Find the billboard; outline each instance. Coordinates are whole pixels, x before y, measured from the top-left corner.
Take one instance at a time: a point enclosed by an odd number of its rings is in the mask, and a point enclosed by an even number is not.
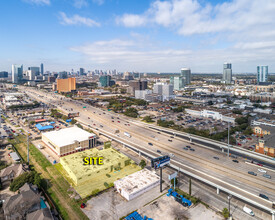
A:
[[[151,167],[155,169],[160,168],[170,163],[170,157],[168,156],[160,156],[162,157],[155,158],[151,160]]]

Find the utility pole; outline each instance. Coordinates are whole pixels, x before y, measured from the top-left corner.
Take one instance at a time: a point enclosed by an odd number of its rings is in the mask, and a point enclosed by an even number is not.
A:
[[[231,220],[230,206],[230,201],[232,197],[232,195],[228,195],[229,205],[229,220]]]
[[[228,122],[228,158],[229,156],[229,151],[230,137],[230,122]]]
[[[27,160],[29,166],[29,132],[27,132]]]

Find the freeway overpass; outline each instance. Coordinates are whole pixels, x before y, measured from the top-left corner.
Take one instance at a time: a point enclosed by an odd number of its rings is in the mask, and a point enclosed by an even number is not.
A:
[[[154,130],[164,132],[168,134],[174,135],[178,137],[182,138],[191,142],[207,146],[215,149],[220,150],[223,152],[228,150],[228,145],[225,144],[225,143],[214,140],[196,135],[187,133],[166,128],[142,122],[134,122],[133,120],[133,123],[142,124],[142,125]],[[268,156],[244,149],[236,146],[230,145],[229,150],[232,154],[256,161],[273,168],[274,170],[275,168],[275,159],[274,159],[269,156]]]

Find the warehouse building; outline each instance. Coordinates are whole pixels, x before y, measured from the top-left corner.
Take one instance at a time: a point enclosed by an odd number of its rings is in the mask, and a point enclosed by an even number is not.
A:
[[[53,131],[42,133],[42,141],[55,153],[60,157],[85,150],[91,148],[95,147],[96,139],[96,135],[88,132],[84,130],[77,127],[69,127],[71,128],[67,128],[56,131]]]
[[[137,172],[123,178],[115,181],[114,185],[117,191],[125,198],[129,201],[139,196],[160,184],[160,178],[154,172],[147,170],[149,169],[144,169],[142,170]]]

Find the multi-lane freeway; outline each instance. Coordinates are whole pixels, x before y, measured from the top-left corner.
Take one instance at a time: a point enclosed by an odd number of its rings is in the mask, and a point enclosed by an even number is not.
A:
[[[188,175],[190,174],[203,180],[207,181],[214,186],[222,190],[226,189],[239,198],[245,198],[249,201],[253,201],[261,208],[272,212],[272,201],[275,201],[275,172],[271,170],[266,171],[272,178],[267,180],[258,169],[262,168],[245,163],[244,159],[237,158],[239,163],[233,162],[231,158],[226,157],[226,153],[219,151],[201,147],[201,145],[191,144],[186,140],[179,137],[175,137],[163,132],[158,131],[137,121],[116,113],[105,111],[65,97],[54,93],[45,93],[41,91],[30,88],[22,87],[18,87],[25,91],[29,96],[40,101],[56,106],[61,110],[65,112],[80,112],[80,117],[77,119],[82,123],[113,139],[132,147],[140,151],[148,156],[155,157],[162,155],[169,154],[173,157],[171,165],[178,169],[179,168]],[[258,197],[261,192],[269,197],[269,201]],[[248,175],[248,171],[256,172],[257,176]],[[186,150],[185,146],[190,146],[195,151]],[[124,131],[130,133],[131,138],[124,135]],[[121,132],[119,134],[115,133],[117,129]]]

